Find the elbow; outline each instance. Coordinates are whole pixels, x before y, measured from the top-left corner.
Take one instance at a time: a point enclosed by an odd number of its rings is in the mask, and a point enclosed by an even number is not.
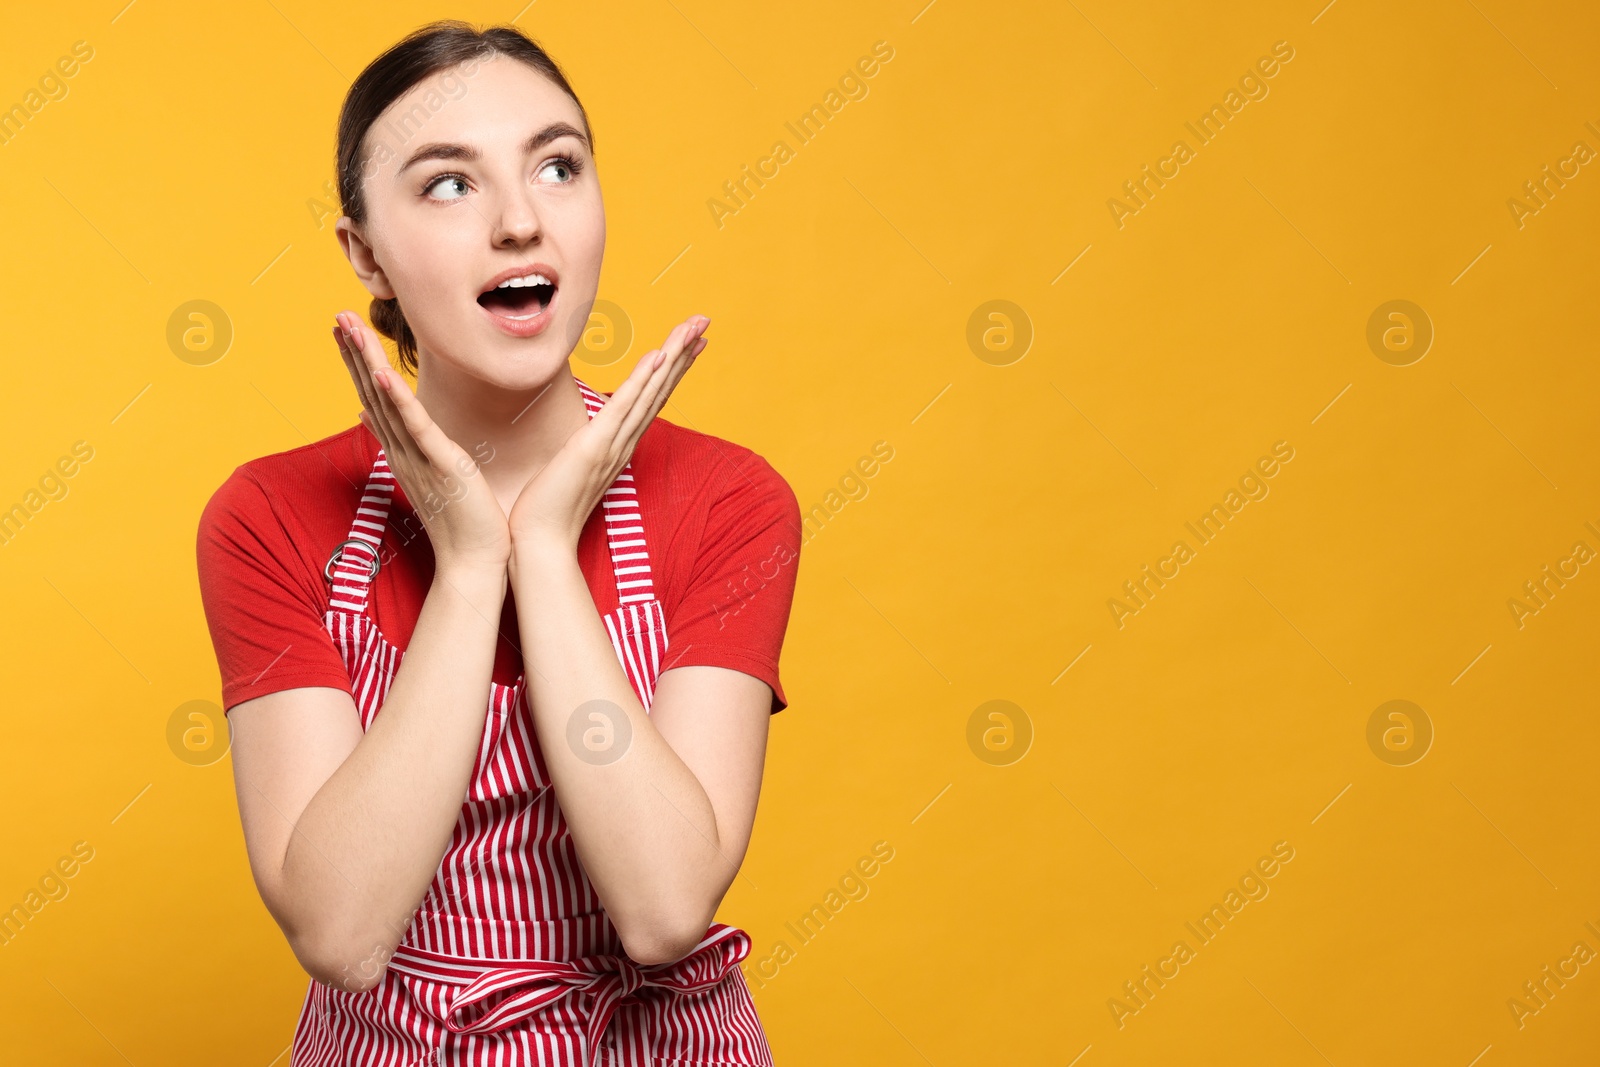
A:
[[[652,921],[637,922],[624,929],[619,929],[624,950],[630,959],[642,966],[669,964],[689,955],[704,936],[711,923],[710,913],[686,908],[669,915],[656,916]]]
[[[366,992],[381,984],[387,971],[387,964],[394,950],[381,944],[324,934],[317,936],[303,935],[289,937],[292,950],[309,977],[329,987],[352,993]]]
[[[670,964],[689,954],[698,940],[698,936],[691,938],[668,936],[658,934],[649,936],[637,935],[624,939],[624,949],[629,958],[641,966]]]
[[[308,892],[295,892],[281,880],[261,886],[263,902],[283,933],[297,961],[310,978],[326,986],[353,993],[369,991],[383,982],[391,956],[408,928],[410,917],[389,927],[378,917],[357,910],[361,903],[339,899],[329,900]]]

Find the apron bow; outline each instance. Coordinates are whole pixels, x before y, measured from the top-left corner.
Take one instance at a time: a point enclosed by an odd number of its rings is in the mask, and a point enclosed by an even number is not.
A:
[[[392,969],[462,986],[445,1004],[444,1025],[453,1033],[487,1033],[501,1030],[540,1015],[573,995],[593,997],[588,1027],[588,1066],[595,1064],[602,1037],[621,1006],[640,1003],[645,990],[657,989],[680,996],[712,988],[751,951],[751,939],[742,929],[714,922],[692,951],[678,960],[663,964],[641,965],[624,955],[592,955],[568,961],[528,960],[475,960],[481,970],[473,977],[460,958],[441,959],[431,968],[415,949],[401,945],[389,962]],[[620,1027],[623,1062],[631,1067],[653,1067],[642,1015],[626,1012],[620,1018],[631,1020]]]

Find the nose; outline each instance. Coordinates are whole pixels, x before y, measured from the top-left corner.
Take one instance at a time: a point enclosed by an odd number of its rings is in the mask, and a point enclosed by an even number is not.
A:
[[[542,234],[542,226],[534,200],[533,190],[527,188],[513,191],[499,198],[496,215],[492,217],[491,222],[494,231],[492,240],[498,247],[515,248],[535,242]]]

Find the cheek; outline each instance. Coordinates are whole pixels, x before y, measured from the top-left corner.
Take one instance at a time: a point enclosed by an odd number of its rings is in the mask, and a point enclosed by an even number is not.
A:
[[[409,321],[415,324],[437,319],[442,315],[460,314],[462,309],[451,305],[458,305],[467,298],[463,288],[465,279],[456,279],[457,285],[451,286],[450,280],[431,268],[428,262],[416,256],[399,260],[404,265],[398,277],[390,274],[391,282]]]
[[[410,321],[415,323],[445,315],[463,314],[462,301],[468,298],[474,280],[463,275],[461,263],[474,261],[464,255],[468,244],[457,228],[421,227],[398,233],[390,231],[377,251],[379,260]]]
[[[542,244],[548,251],[549,261],[558,265],[562,272],[562,289],[566,296],[565,306],[569,310],[584,302],[591,301],[597,295],[607,235],[606,218],[597,197],[580,202],[575,201],[560,205],[560,212],[553,211],[545,217],[545,234]],[[537,249],[531,253],[535,259],[541,257]]]
[[[597,281],[607,235],[606,221],[602,203],[597,193],[593,198],[579,205],[574,205],[575,209],[565,221],[571,240],[570,246],[575,253],[578,261],[572,265],[592,274]]]

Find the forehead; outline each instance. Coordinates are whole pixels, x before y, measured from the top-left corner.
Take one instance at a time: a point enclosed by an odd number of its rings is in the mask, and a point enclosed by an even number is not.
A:
[[[537,70],[511,57],[497,55],[487,60],[473,60],[441,69],[418,82],[387,107],[367,131],[365,153],[369,173],[394,174],[404,160],[422,144],[452,142],[474,147],[490,158],[500,153],[515,152],[531,133],[555,121],[564,121],[584,130],[583,115],[569,95]]]

